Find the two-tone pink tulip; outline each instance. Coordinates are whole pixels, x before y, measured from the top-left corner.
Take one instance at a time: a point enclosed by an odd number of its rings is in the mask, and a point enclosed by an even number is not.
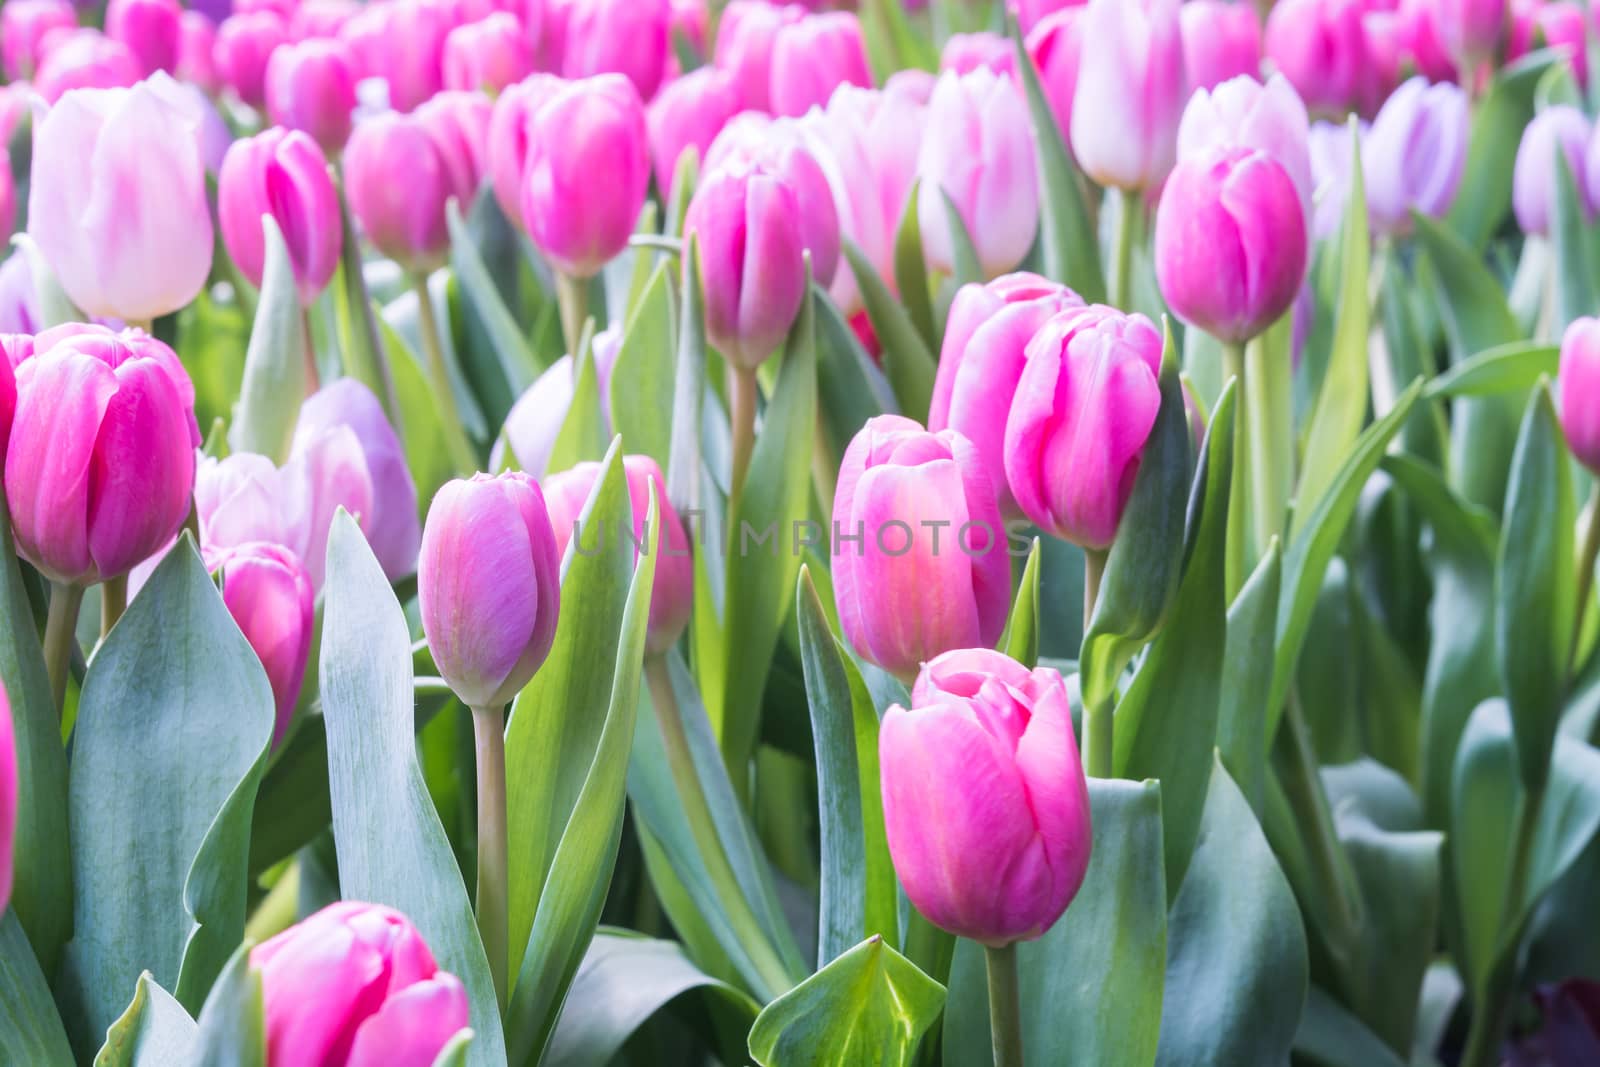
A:
[[[1562,339],[1559,374],[1557,382],[1561,424],[1572,452],[1585,467],[1600,475],[1600,320],[1580,317],[1568,327]]]
[[[326,154],[338,155],[349,137],[357,104],[355,59],[348,45],[333,38],[316,38],[277,47],[269,60],[265,77],[266,110],[275,124],[307,133]]]
[[[1070,133],[1073,152],[1086,174],[1102,185],[1129,191],[1157,186],[1174,164],[1178,124],[1189,93],[1177,0],[1090,0],[1081,32],[1085,43],[1079,68]]]
[[[287,733],[300,693],[313,634],[314,596],[310,578],[298,557],[284,546],[263,542],[250,542],[210,557],[207,564],[221,573],[223,602],[265,669],[274,698],[276,711],[273,745],[279,745]]]
[[[501,91],[493,106],[487,137],[487,164],[496,200],[509,220],[520,227],[524,225],[521,206],[522,175],[528,156],[530,123],[533,115],[548,99],[560,92],[567,82],[558,76],[546,73],[535,73]]]
[[[515,16],[503,11],[497,11],[478,21],[457,26],[446,36],[442,56],[442,74],[445,88],[457,90],[497,92],[527,76],[533,69],[534,55],[526,32]]]
[[[243,275],[258,287],[262,282],[266,258],[263,216],[271,216],[286,244],[302,306],[309,306],[326,287],[339,263],[342,236],[338,196],[323,153],[306,133],[274,127],[256,136],[235,142],[224,159],[218,181],[218,212],[225,245]]]

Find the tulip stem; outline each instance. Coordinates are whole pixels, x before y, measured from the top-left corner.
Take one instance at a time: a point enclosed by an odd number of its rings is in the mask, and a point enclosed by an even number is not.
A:
[[[1083,721],[1085,773],[1092,777],[1109,778],[1113,776],[1114,749],[1114,704],[1109,701],[1085,708]],[[1108,558],[1108,550],[1085,549],[1084,601],[1082,630],[1087,636],[1098,602],[1100,589]]]
[[[74,584],[52,583],[43,648],[55,706],[59,717],[63,715],[68,676],[75,644],[75,632],[79,611],[84,594],[84,587]]]
[[[504,736],[505,720],[503,707],[472,708],[476,750],[478,839],[477,846],[478,873],[476,901],[478,924],[500,1006],[503,1012],[508,1000],[508,847]]]
[[[1138,238],[1141,205],[1137,191],[1119,190],[1118,196],[1117,232],[1115,254],[1113,262],[1114,274],[1110,304],[1124,311],[1132,311],[1132,282],[1134,253]]]
[[[730,523],[734,518],[734,503],[738,501],[747,475],[754,444],[759,388],[756,372],[752,369],[730,366],[730,408],[732,443],[732,468],[730,486]]]
[[[425,275],[418,273],[413,278],[413,285],[418,304],[418,323],[428,371],[439,408],[447,445],[457,474],[469,474],[478,469],[478,460],[463,426],[444,355],[439,327]]]
[[[1099,599],[1099,592],[1109,553],[1105,550],[1085,549],[1084,600],[1082,630],[1087,634]]]
[[[558,273],[556,277],[558,308],[568,353],[577,361],[584,326],[588,316],[588,287],[587,280]]]
[[[101,586],[101,629],[100,636],[103,641],[126,610],[128,593],[128,577],[123,575],[115,578],[106,579]]]
[[[986,951],[993,1058],[995,1067],[1022,1067],[1024,1061],[1020,1005],[1020,987],[1015,943],[998,947],[986,945]]]
[[[1593,590],[1597,558],[1600,554],[1600,487],[1598,485],[1587,509],[1587,520],[1585,533],[1578,561],[1576,613],[1569,657],[1569,675],[1575,674],[1579,667],[1578,657],[1582,647],[1584,627]]]

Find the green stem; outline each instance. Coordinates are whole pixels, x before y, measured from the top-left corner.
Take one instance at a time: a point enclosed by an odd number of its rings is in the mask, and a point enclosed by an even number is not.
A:
[[[564,339],[569,353],[576,359],[580,348],[580,342],[585,322],[588,316],[588,279],[575,278],[564,274],[557,274],[556,281],[558,304]]]
[[[1114,753],[1114,705],[1110,700],[1085,708],[1083,722],[1085,771],[1090,777],[1111,778]],[[1096,608],[1108,555],[1106,550],[1085,549],[1083,631],[1087,636]]]
[[[320,389],[320,371],[317,360],[309,308],[302,308],[301,320],[305,381],[305,393],[308,398]]]
[[[1578,561],[1576,613],[1569,657],[1569,676],[1577,671],[1579,665],[1578,661],[1590,599],[1593,591],[1597,557],[1600,557],[1600,485],[1596,490],[1587,510],[1587,526]]]
[[[473,708],[472,713],[476,752],[478,840],[477,845],[477,915],[480,934],[501,1009],[506,1007],[509,993],[508,970],[508,844],[504,739],[505,717],[503,708]]]
[[[1223,361],[1224,384],[1231,379],[1237,379],[1239,392],[1243,392],[1246,372],[1246,360],[1245,345],[1237,343],[1221,342]]]
[[[986,946],[986,950],[993,1059],[995,1067],[1022,1067],[1024,1061],[1016,945],[1010,944],[1000,947]]]
[[[64,713],[65,697],[75,641],[75,629],[84,592],[83,586],[61,583],[52,583],[43,649],[58,717]]]
[[[735,521],[736,508],[748,471],[754,445],[759,386],[755,369],[730,366],[730,411],[732,442],[732,466],[729,501],[729,522]]]
[[[361,253],[361,246],[345,192],[342,170],[336,168],[342,235],[341,270],[344,300],[343,304],[348,320],[344,325],[350,334],[340,353],[344,371],[368,385],[378,397],[392,426],[403,439],[404,423],[388,361],[387,349],[380,334],[372,300],[367,290]]]
[[[1225,550],[1225,580],[1227,596],[1230,604],[1247,579],[1250,569],[1251,508],[1248,470],[1251,465],[1251,454],[1247,439],[1248,426],[1241,419],[1234,437],[1233,458],[1235,475],[1232,480],[1229,503],[1228,528]],[[1235,383],[1235,411],[1243,403],[1246,390],[1246,368],[1245,345],[1222,342],[1224,384],[1231,380]]]
[[[1084,549],[1085,561],[1083,631],[1087,633],[1099,599],[1099,591],[1108,557],[1108,550]]]
[[[1132,278],[1134,253],[1139,231],[1141,205],[1138,192],[1118,190],[1117,236],[1113,266],[1114,272],[1110,303],[1114,306],[1125,311],[1132,310]]]
[[[128,593],[128,577],[123,575],[118,577],[105,580],[101,586],[101,627],[100,636],[103,641],[126,610]]]
[[[1274,537],[1284,534],[1289,498],[1293,490],[1293,431],[1288,419],[1286,398],[1278,396],[1274,388],[1274,369],[1267,366],[1268,352],[1260,337],[1246,347],[1246,372],[1243,380],[1251,488],[1251,513],[1253,517],[1256,550],[1255,558],[1259,558]]]
[[[418,273],[413,278],[413,285],[418,304],[418,322],[429,375],[441,415],[446,441],[457,474],[469,474],[477,470],[479,465],[475,452],[465,433],[444,355],[441,335],[425,275]]]

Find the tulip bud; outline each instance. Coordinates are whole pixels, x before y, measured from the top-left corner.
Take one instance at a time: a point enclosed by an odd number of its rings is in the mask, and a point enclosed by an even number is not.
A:
[[[1177,0],[1091,0],[1084,16],[1083,39],[1086,43],[1080,63],[1071,130],[1072,150],[1086,173],[1098,183],[1130,191],[1157,186],[1174,164],[1177,127],[1188,94]]]
[[[1076,292],[1033,274],[1021,273],[1003,276],[985,285],[974,283],[963,286],[954,297],[944,337],[929,415],[930,431],[951,429],[965,436],[973,445],[997,493],[1003,515],[1020,515],[1005,479],[1004,434],[1007,417],[1024,367],[1026,347],[1039,328],[1058,311],[1084,305]]]
[[[1280,0],[1273,8],[1266,23],[1265,54],[1291,82],[1313,112],[1339,114],[1351,109],[1369,115],[1387,92],[1387,65],[1379,61],[1366,20],[1368,14],[1363,0]]]
[[[465,205],[471,192],[454,186],[455,177],[426,125],[416,116],[384,112],[356,125],[345,151],[344,174],[349,205],[363,231],[380,252],[412,271],[427,272],[443,264],[450,246],[445,211],[448,199],[454,195]]]
[[[1569,325],[1562,339],[1559,375],[1557,383],[1560,405],[1560,421],[1570,447],[1579,462],[1592,471],[1600,475],[1600,320],[1593,318],[1579,318]]]
[[[293,547],[304,544],[290,513],[292,505],[287,476],[266,456],[240,451],[220,460],[202,456],[195,474],[194,503],[201,547],[205,553],[220,554],[252,542],[269,542]]]
[[[138,61],[126,46],[93,29],[59,31],[50,36],[48,49],[41,54],[33,85],[34,90],[48,103],[53,104],[73,89],[114,89],[131,87],[141,79]]]
[[[7,453],[4,482],[19,553],[53,581],[87,583],[120,576],[167,544],[177,533],[189,511],[199,435],[193,412],[194,392],[188,375],[170,348],[139,330],[117,334],[104,327],[73,324],[48,330],[34,339],[34,353],[16,366],[17,406]]]
[[[245,277],[258,286],[262,285],[266,256],[262,216],[271,215],[287,245],[301,304],[309,307],[329,282],[339,262],[342,237],[338,195],[321,150],[305,133],[274,127],[256,136],[235,142],[224,159],[218,186],[218,210],[225,246]]]
[[[590,278],[628,245],[648,190],[650,165],[644,109],[632,83],[617,74],[605,74],[568,84],[532,112],[528,125],[528,151],[521,179],[521,215],[536,246],[565,276]]]
[[[12,716],[8,697],[4,685],[0,682],[0,914],[4,913],[9,905],[14,875],[14,849],[18,804],[18,772]]]
[[[290,35],[292,40],[303,41],[318,39],[338,39],[343,26],[363,9],[363,5],[356,0],[306,0],[290,14]]]
[[[552,74],[536,73],[506,88],[497,98],[493,106],[487,138],[488,167],[496,199],[509,220],[517,226],[525,228],[521,210],[521,184],[528,153],[530,123],[533,113],[568,83]]]
[[[491,476],[483,474],[445,484],[434,498],[424,528],[418,571],[418,591],[423,627],[441,675],[460,699],[474,709],[503,707],[527,684],[551,650],[559,611],[560,554],[539,483],[523,472]]]
[[[665,85],[647,108],[647,123],[657,186],[665,195],[670,193],[677,164],[682,153],[692,147],[703,162],[712,143],[724,126],[740,109],[737,87],[730,75],[713,67],[703,67]]]
[[[207,16],[197,11],[187,10],[180,15],[178,56],[176,73],[180,80],[194,85],[212,96],[217,93],[221,85],[214,59],[216,26]]]
[[[1015,83],[984,68],[959,76],[948,72],[940,77],[929,106],[926,133],[919,158],[919,219],[924,252],[931,266],[947,272],[954,269],[954,253],[944,193],[955,206],[970,237],[985,276],[992,277],[1017,267],[1032,245],[1037,227],[1039,205],[1035,153],[1027,108]]]
[[[1005,429],[1005,467],[1010,488],[1022,512],[1047,533],[1095,551],[1109,548],[1115,536],[1161,402],[1158,378],[1163,346],[1162,335],[1146,317],[1102,306],[1063,311],[1048,321],[1028,344],[1025,366]]]
[[[1586,154],[1591,133],[1590,122],[1578,108],[1568,105],[1555,105],[1540,111],[1525,129],[1517,152],[1513,174],[1513,204],[1518,222],[1525,234],[1545,236],[1549,233],[1553,205],[1557,189],[1557,152],[1564,157],[1575,181],[1585,218],[1593,218],[1593,190],[1600,176],[1591,178],[1587,173]]]
[[[258,110],[265,106],[265,84],[266,70],[273,51],[288,40],[287,28],[279,15],[262,10],[254,13],[232,15],[222,23],[217,34],[215,60],[221,78],[243,103]]]
[[[744,109],[765,112],[771,108],[772,61],[774,41],[779,29],[804,17],[804,10],[795,4],[773,5],[760,0],[733,0],[724,10],[719,23],[714,59],[715,67],[729,72],[735,83]]]
[[[667,495],[665,479],[657,463],[646,455],[627,455],[623,459],[632,515],[631,535],[637,561],[640,551],[649,547],[650,536],[660,536],[652,591],[646,640],[646,655],[658,655],[672,648],[688,623],[694,592],[694,572],[688,535]],[[600,463],[588,462],[544,479],[543,487],[556,539],[558,557],[565,557],[574,538],[582,551],[591,552],[608,543],[605,539],[625,536],[619,531],[584,526],[579,519],[601,473]],[[658,535],[646,528],[651,483],[655,485],[660,528]]]
[[[806,275],[799,202],[792,186],[756,162],[736,161],[708,175],[698,187],[685,215],[684,236],[697,240],[707,336],[720,353],[737,367],[754,368],[775,352],[798,314],[805,294]],[[690,258],[684,257],[684,271],[690,270]]]
[[[812,15],[781,25],[772,39],[770,99],[773,113],[784,116],[803,116],[811,107],[825,105],[839,86],[846,84],[867,87],[873,85],[859,19],[854,13],[841,11]]]
[[[1373,228],[1380,233],[1405,233],[1411,230],[1411,210],[1436,218],[1444,216],[1453,202],[1464,172],[1469,136],[1469,102],[1465,93],[1453,83],[1429,84],[1418,76],[1405,82],[1382,106],[1363,144],[1362,161],[1369,214]]]
[[[1010,41],[1002,35],[986,31],[953,34],[946,41],[940,56],[939,70],[964,74],[980,68],[986,68],[997,74],[1006,76],[1016,83],[1015,54]]]
[[[1082,50],[1083,8],[1070,7],[1043,17],[1030,31],[1026,39],[1026,48],[1037,72],[1060,134],[1070,147],[1071,118]]]
[[[910,678],[924,662],[950,649],[996,643],[1004,627],[1010,594],[1010,564],[995,492],[977,451],[966,438],[950,429],[932,434],[904,416],[886,415],[872,418],[853,439],[842,462],[832,511],[837,531],[832,543],[835,596],[843,632],[859,655],[902,678]]]
[[[282,46],[275,50],[267,66],[265,87],[268,113],[275,124],[305,132],[329,155],[336,155],[343,149],[352,129],[352,116],[357,104],[354,57],[348,45],[335,39],[313,39]]]
[[[388,83],[391,105],[402,111],[413,110],[443,88],[442,72],[445,38],[460,21],[447,0],[409,0],[403,3],[385,5],[387,17],[383,25],[381,69],[367,73],[382,75]]]
[[[464,214],[470,209],[487,168],[487,142],[493,106],[488,97],[480,92],[446,90],[437,94],[415,110],[414,115],[429,132],[450,176],[450,184]]]
[[[253,541],[208,560],[208,565],[221,570],[223,602],[265,669],[275,699],[276,713],[273,746],[280,744],[287,733],[300,694],[313,633],[314,595],[309,577],[299,559],[283,546]]]
[[[511,408],[490,457],[491,468],[499,470],[506,464],[505,448],[508,444],[517,466],[536,478],[544,477],[557,438],[570,410],[575,388],[573,356],[564,354],[536,379]],[[591,347],[599,392],[602,399],[602,415],[605,435],[612,433],[608,398],[611,374],[621,347],[621,329],[614,326],[595,335]]]
[[[533,67],[532,50],[526,35],[515,17],[505,12],[497,12],[480,21],[458,26],[446,37],[443,54],[443,80],[447,89],[496,92],[528,76]]]
[[[250,950],[250,966],[261,973],[268,1064],[428,1065],[468,1022],[469,1006],[464,986],[455,976],[439,969],[422,936],[404,915],[383,906],[347,901],[333,904]]]
[[[1060,918],[1084,882],[1093,842],[1087,787],[1073,732],[1068,690],[1054,668],[1030,670],[1003,654],[983,647],[942,654],[924,667],[912,692],[912,710],[895,705],[883,716],[879,738],[882,796],[888,844],[896,872],[916,910],[942,930],[992,946],[1039,938]]]
[[[310,436],[297,436],[288,462],[281,472],[281,483],[286,497],[288,544],[304,563],[315,590],[321,588],[325,577],[327,545],[334,517],[341,508],[356,517],[364,533],[371,526],[376,509],[376,492],[360,438],[350,426],[336,425]]]
[[[1314,190],[1309,142],[1309,124],[1306,110],[1294,88],[1282,75],[1274,74],[1264,86],[1251,77],[1237,77],[1208,90],[1198,90],[1187,105],[1179,128],[1178,159],[1192,158],[1218,147],[1241,147],[1262,150],[1281,165],[1294,183],[1304,211],[1309,215],[1312,209]],[[1346,171],[1349,163],[1348,136],[1340,129],[1343,139],[1333,146],[1343,145]]]
[[[6,78],[11,81],[22,81],[32,76],[43,57],[42,44],[51,31],[75,29],[78,24],[75,9],[67,0],[8,0],[0,9],[0,59]]]
[[[668,0],[569,0],[562,52],[562,73],[569,78],[578,79],[611,73],[624,75],[633,85],[642,101],[652,97],[661,83],[671,46],[669,35],[671,12]]]
[[[1232,3],[1225,0],[1192,0],[1181,7],[1180,16],[1185,64],[1190,84],[1196,89],[1207,89],[1239,76],[1259,77],[1262,57],[1262,36],[1261,25],[1253,5],[1246,3]]]
[[[1469,69],[1492,55],[1506,27],[1507,0],[1433,0],[1439,22],[1443,41],[1453,57]]]
[[[139,61],[142,75],[148,75],[160,70],[172,73],[177,66],[182,8],[176,0],[110,0],[106,8],[105,31],[108,36],[125,44]]]

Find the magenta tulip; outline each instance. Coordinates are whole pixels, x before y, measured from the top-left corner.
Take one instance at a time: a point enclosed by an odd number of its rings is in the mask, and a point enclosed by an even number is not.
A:
[[[435,95],[418,107],[413,114],[429,133],[446,167],[452,188],[464,215],[469,211],[488,168],[487,146],[493,106],[487,95],[474,91],[445,90]]]
[[[1560,405],[1560,420],[1570,448],[1581,463],[1590,470],[1600,475],[1600,320],[1593,318],[1579,318],[1568,327],[1562,339],[1559,375],[1557,383]]]
[[[672,648],[688,623],[694,593],[694,572],[689,539],[681,519],[668,498],[664,476],[655,460],[643,455],[627,455],[623,460],[632,514],[632,530],[628,532],[585,525],[580,518],[601,471],[601,464],[590,461],[544,479],[543,488],[556,538],[558,556],[565,556],[575,537],[580,551],[591,552],[619,537],[632,537],[636,561],[642,546],[647,548],[650,536],[659,537],[646,640],[646,655],[658,655]],[[646,530],[651,484],[656,492],[660,533]]]
[[[1553,105],[1539,112],[1525,129],[1516,156],[1513,173],[1513,205],[1518,222],[1526,235],[1548,235],[1557,189],[1557,165],[1558,151],[1570,168],[1586,219],[1594,216],[1595,193],[1600,185],[1600,176],[1590,177],[1587,172],[1587,149],[1591,134],[1590,122],[1583,112],[1571,105]]]
[[[1083,8],[1070,7],[1046,16],[1035,25],[1026,38],[1026,48],[1038,74],[1061,137],[1070,145],[1071,117],[1082,51]]]
[[[380,68],[368,73],[381,75],[388,85],[391,105],[402,111],[413,110],[443,88],[442,73],[444,44],[448,34],[461,21],[449,0],[408,0],[404,3],[387,4],[383,8],[387,15],[382,27]]]
[[[671,47],[669,32],[671,13],[669,0],[565,0],[561,72],[568,78],[579,79],[604,74],[620,74],[633,84],[640,98],[647,101],[654,95],[664,76]]]
[[[943,341],[929,415],[929,430],[951,429],[965,435],[973,444],[997,493],[1002,513],[1010,517],[1020,515],[1005,478],[1004,435],[1006,421],[1025,363],[1027,345],[1042,325],[1058,311],[1082,306],[1082,300],[1070,289],[1030,273],[1005,275],[985,285],[973,283],[961,287],[953,301]]]
[[[775,5],[759,0],[733,0],[724,10],[719,23],[714,58],[716,67],[729,72],[735,83],[744,109],[766,112],[771,106],[772,65],[774,41],[781,28],[804,17],[804,9],[795,4]]]
[[[50,47],[41,56],[32,87],[47,103],[54,104],[69,91],[76,89],[111,89],[132,87],[141,79],[138,61],[126,46],[93,29],[60,31],[50,36]]]
[[[423,627],[441,675],[463,702],[475,709],[498,709],[513,699],[530,680],[551,650],[559,611],[560,558],[545,501],[537,481],[522,472],[491,476],[480,474],[444,485],[433,500],[424,529],[418,571],[418,591]]]
[[[12,338],[0,333],[0,472],[4,471],[4,466],[17,404],[17,389],[14,369],[10,352]],[[27,342],[31,345],[31,338],[26,338]]]
[[[487,138],[488,167],[496,199],[509,220],[519,226],[524,226],[521,208],[521,184],[528,153],[531,116],[550,98],[556,94],[568,83],[553,74],[536,73],[506,88],[498,97],[493,106]]]
[[[1083,7],[1089,0],[1008,0],[1007,6],[1015,15],[1024,34],[1029,33],[1049,17],[1062,11],[1073,10]]]
[[[774,115],[803,116],[811,107],[825,105],[840,85],[872,86],[872,80],[859,19],[852,12],[829,12],[812,15],[780,25],[773,39],[771,58],[770,104]]]
[[[1429,84],[1419,77],[1408,80],[1384,103],[1362,145],[1362,164],[1372,229],[1384,234],[1402,234],[1411,231],[1411,211],[1435,218],[1442,217],[1451,207],[1465,170],[1470,129],[1468,95],[1453,83]]]
[[[108,36],[125,44],[138,60],[143,74],[148,75],[160,70],[170,73],[176,69],[180,40],[180,22],[182,10],[177,0],[111,0],[106,9],[105,31]]]
[[[32,76],[43,57],[42,43],[52,31],[75,28],[78,24],[76,12],[69,0],[8,0],[0,9],[0,61],[7,79],[13,81],[25,80]]]
[[[1377,15],[1379,26],[1383,25],[1386,17],[1394,27],[1400,52],[1411,61],[1417,72],[1430,81],[1457,80],[1460,76],[1458,66],[1461,57],[1449,47],[1441,20],[1443,16],[1437,0],[1402,0],[1396,12]],[[1374,20],[1370,16],[1365,23],[1370,41]]]
[[[299,559],[289,550],[277,544],[251,542],[208,559],[208,565],[221,571],[223,601],[265,669],[275,701],[276,713],[273,746],[280,744],[287,733],[300,693],[313,634],[314,597],[310,579]]]
[[[12,716],[8,697],[4,685],[0,682],[0,914],[4,913],[9,905],[14,875],[14,847],[18,805],[18,772]]]
[[[664,195],[670,194],[679,157],[685,151],[693,148],[703,163],[712,143],[725,125],[740,109],[738,89],[731,75],[714,67],[703,67],[665,85],[647,107],[647,124],[657,185]]]
[[[531,114],[528,125],[528,151],[522,175],[520,206],[523,220],[536,246],[563,274],[576,278],[590,278],[628,245],[646,196],[651,171],[644,108],[632,83],[618,74],[603,74],[564,86]]]
[[[503,469],[507,458],[505,450],[508,446],[517,466],[537,478],[545,476],[556,440],[570,410],[575,390],[574,361],[570,355],[563,355],[536,379],[511,408],[490,457],[491,469]],[[609,406],[609,382],[621,345],[621,330],[616,326],[594,335],[592,352],[602,406],[601,412],[606,435],[610,436],[612,424]]]
[[[1236,77],[1213,88],[1198,90],[1186,106],[1179,129],[1178,159],[1193,158],[1215,148],[1241,147],[1261,150],[1280,163],[1294,183],[1304,211],[1312,211],[1314,190],[1309,141],[1309,123],[1305,106],[1291,84],[1282,75],[1274,74],[1264,85],[1250,77]],[[1348,158],[1348,134],[1343,138]]]
[[[250,950],[250,967],[260,972],[269,1064],[338,1064],[344,1067],[430,1067],[444,1046],[468,1024],[469,1006],[464,985],[454,976],[440,969],[422,936],[404,915],[382,906],[347,901],[333,904]]]
[[[189,511],[199,439],[192,383],[171,348],[138,330],[116,334],[102,326],[72,324],[48,330],[34,339],[34,352],[16,366],[17,406],[6,458],[4,485],[19,553],[53,581],[81,584],[122,576],[174,538]]]
[[[259,110],[265,106],[265,88],[267,67],[274,50],[289,40],[287,28],[280,16],[268,11],[232,15],[221,24],[216,37],[215,59],[220,77],[243,103]]]
[[[910,419],[888,414],[871,419],[853,439],[842,461],[833,505],[832,558],[836,601],[843,633],[861,656],[905,680],[913,676],[924,662],[955,648],[995,644],[1004,626],[1010,594],[1010,561],[995,491],[976,448],[966,438],[950,429],[932,434]]]
[[[1081,29],[1085,45],[1079,67],[1070,134],[1073,152],[1086,174],[1102,185],[1132,190],[1154,187],[1170,172],[1175,156],[1177,128],[1188,94],[1177,0],[1090,0]]]
[[[1005,428],[1005,465],[1008,483],[1021,511],[1044,531],[1092,551],[1109,548],[1115,536],[1161,402],[1158,378],[1163,344],[1161,333],[1147,318],[1099,305],[1060,312],[1043,326],[1027,347],[1027,360]]]
[[[448,89],[497,92],[527,76],[533,69],[532,49],[524,29],[514,16],[505,12],[496,12],[481,20],[456,27],[446,37],[443,54],[443,83]]]
[[[176,73],[180,80],[193,84],[209,95],[215,95],[222,85],[214,60],[216,26],[207,16],[198,11],[188,10],[181,14],[179,26],[179,43]]]
[[[346,147],[344,166],[345,187],[350,206],[364,233],[380,252],[412,271],[427,272],[443,264],[449,247],[445,205],[452,196],[468,207],[472,190],[456,187],[454,175],[428,127],[415,115],[381,113],[356,125]]]
[[[912,692],[912,709],[892,706],[882,719],[879,738],[882,797],[888,844],[898,878],[915,908],[938,928],[992,946],[1039,938],[1061,917],[1083,884],[1093,842],[1087,786],[1074,735],[1068,689],[1058,672],[1048,667],[1030,670],[1003,654],[983,647],[948,652],[925,665]]]
[[[1387,64],[1382,62],[1368,26],[1366,0],[1281,0],[1273,8],[1266,24],[1265,53],[1276,67],[1293,84],[1313,113],[1338,115],[1352,109],[1370,115],[1387,92]]]
[[[260,287],[267,259],[262,217],[270,215],[285,240],[302,306],[309,306],[329,283],[339,261],[342,238],[338,196],[323,153],[306,133],[274,127],[261,134],[235,142],[224,159],[218,183],[218,212],[225,246],[245,277]]]
[[[1180,16],[1185,64],[1190,84],[1197,89],[1208,89],[1239,76],[1259,77],[1262,57],[1262,30],[1254,5],[1223,0],[1191,0],[1182,6]]]
[[[320,38],[282,46],[275,50],[267,66],[265,85],[267,111],[273,122],[284,127],[305,132],[328,154],[334,156],[341,152],[351,132],[357,100],[354,56],[348,45],[336,39]]]

